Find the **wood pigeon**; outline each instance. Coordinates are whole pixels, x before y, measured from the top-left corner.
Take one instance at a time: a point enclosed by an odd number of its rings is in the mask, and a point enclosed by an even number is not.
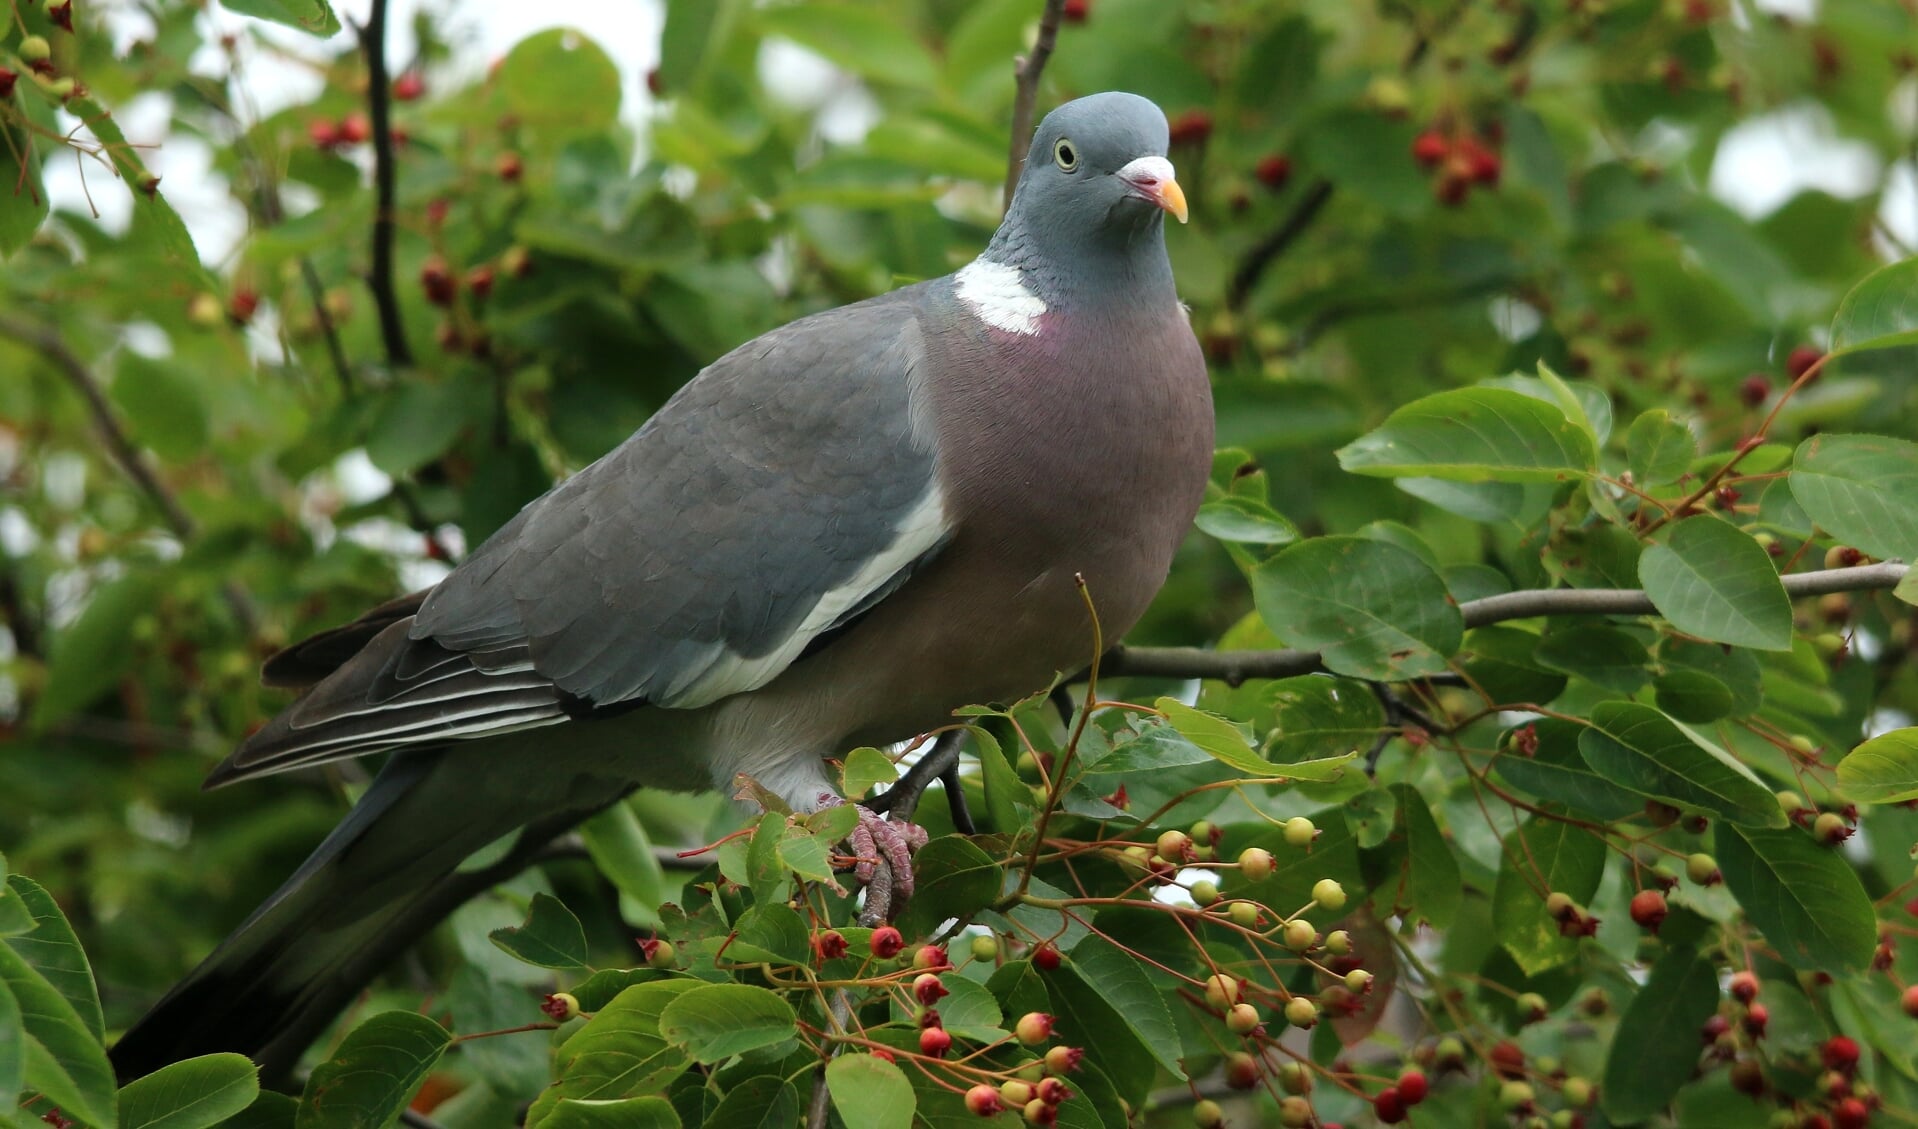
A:
[[[366,793],[294,876],[118,1042],[111,1057],[126,1079],[192,1054],[239,1050],[280,1075],[381,968],[470,895],[516,870],[553,837],[637,787],[732,790],[742,774],[802,812],[840,803],[825,759],[950,725],[955,707],[1029,696],[1090,659],[1090,617],[1075,579],[1082,576],[1109,639],[1131,627],[1162,585],[1209,476],[1214,424],[1207,373],[1164,251],[1163,215],[1187,218],[1160,109],[1137,95],[1108,92],[1063,104],[1040,123],[1009,211],[983,254],[953,274],[799,320],[742,345],[704,369],[621,446],[527,506],[433,589],[394,601],[273,657],[264,678],[305,693],[212,772],[209,786],[376,752],[392,754]],[[909,851],[925,833],[864,811],[852,843],[866,877],[883,860],[910,893]]]

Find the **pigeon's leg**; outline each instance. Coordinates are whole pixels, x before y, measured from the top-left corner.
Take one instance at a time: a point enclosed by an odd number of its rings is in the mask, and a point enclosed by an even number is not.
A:
[[[927,831],[914,823],[890,820],[865,805],[853,804],[859,819],[846,839],[855,857],[854,877],[867,887],[867,901],[861,916],[862,923],[875,924],[890,917],[896,895],[901,904],[912,895],[913,889],[911,853],[928,841]],[[848,803],[836,794],[821,791],[816,799],[821,809]]]

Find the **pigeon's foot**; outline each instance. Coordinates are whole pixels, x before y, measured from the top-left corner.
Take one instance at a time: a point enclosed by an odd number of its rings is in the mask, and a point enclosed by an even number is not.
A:
[[[911,822],[893,821],[862,804],[853,804],[859,818],[846,840],[856,860],[853,870],[855,878],[867,888],[866,902],[861,914],[861,924],[875,924],[890,919],[895,908],[910,898],[914,888],[911,854],[929,840],[924,828]],[[819,799],[821,807],[839,806],[848,802],[839,796],[821,792]]]

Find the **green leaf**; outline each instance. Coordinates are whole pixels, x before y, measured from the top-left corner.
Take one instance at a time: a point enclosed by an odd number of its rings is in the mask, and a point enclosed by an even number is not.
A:
[[[917,38],[906,27],[895,9],[856,7],[844,4],[816,2],[791,4],[758,10],[754,16],[766,34],[787,38],[855,74],[884,83],[916,88],[928,87],[939,73],[938,65]]]
[[[795,1016],[793,1009],[780,995],[763,988],[742,984],[714,984],[686,992],[668,1004],[660,1015],[660,1033],[672,1044],[686,1048],[695,1061],[710,1064],[747,1051],[777,1044],[795,1036]]]
[[[841,1054],[826,1065],[825,1076],[831,1103],[848,1129],[911,1129],[916,1103],[912,1086],[898,1066],[872,1054]]]
[[[1597,774],[1623,788],[1685,808],[1702,810],[1739,824],[1762,827],[1784,827],[1787,819],[1773,791],[1739,760],[1703,736],[1652,707],[1633,702],[1606,701],[1591,708],[1592,727],[1579,736],[1579,753]]]
[[[851,751],[846,757],[842,771],[842,795],[855,800],[866,796],[875,786],[894,783],[899,777],[898,770],[890,758],[875,748],[868,746],[862,746]]]
[[[826,838],[798,825],[789,825],[782,831],[777,844],[777,855],[785,868],[808,880],[834,884],[833,870],[830,857],[830,844]]]
[[[1669,622],[1681,631],[1711,641],[1768,650],[1790,650],[1792,635],[1791,602],[1765,549],[1747,534],[1726,522],[1707,515],[1678,522],[1664,543],[1651,546],[1640,557],[1638,571],[1647,596]]]
[[[130,425],[135,439],[166,459],[188,459],[204,451],[208,436],[207,414],[198,383],[175,364],[151,359],[129,351],[121,355],[110,391],[113,402]]]
[[[1836,972],[1861,970],[1868,965],[1878,940],[1874,907],[1853,867],[1837,851],[1820,845],[1801,829],[1761,830],[1720,823],[1715,834],[1716,858],[1728,890],[1735,896],[1750,921],[1786,962],[1796,968]]]
[[[172,1063],[123,1087],[119,1092],[120,1129],[207,1129],[248,1108],[259,1094],[258,1069],[247,1057],[238,1054],[220,1052]]]
[[[1791,494],[1815,524],[1840,541],[1876,557],[1907,558],[1918,556],[1918,443],[1875,435],[1845,434],[1817,434],[1804,441],[1796,450],[1789,478]]]
[[[1027,815],[1033,810],[1032,793],[1016,773],[997,739],[983,727],[975,725],[967,727],[980,765],[987,808],[994,830],[1007,834],[1015,834],[1027,824]]]
[[[1598,890],[1608,852],[1602,839],[1585,829],[1545,816],[1533,816],[1505,838],[1493,895],[1493,918],[1498,939],[1526,975],[1535,975],[1570,962],[1577,955],[1576,941],[1560,934],[1559,925],[1545,909],[1546,893],[1560,890],[1582,905]]]
[[[1840,303],[1831,326],[1832,354],[1839,355],[1918,344],[1918,258],[1911,258],[1879,268],[1853,287]]]
[[[703,72],[709,60],[725,43],[739,10],[738,0],[667,0],[660,46],[659,74],[662,91],[673,95],[686,91]]]
[[[790,1129],[801,1122],[804,1111],[804,1102],[797,1087],[791,1082],[775,1076],[761,1075],[747,1079],[732,1087],[705,1121],[705,1129]]]
[[[28,245],[49,213],[49,201],[42,178],[40,153],[34,144],[34,134],[12,114],[0,118],[0,260]]]
[[[544,893],[536,893],[533,897],[528,917],[524,925],[493,930],[488,936],[496,946],[520,960],[536,966],[566,971],[586,969],[587,948],[583,929],[575,916],[558,900]]]
[[[617,66],[598,43],[573,28],[553,28],[532,34],[515,45],[500,64],[495,78],[508,106],[521,120],[521,127],[545,134],[586,133],[607,130],[617,121],[621,100],[621,81]]]
[[[1699,1053],[1698,1028],[1715,1012],[1719,997],[1718,977],[1712,963],[1690,948],[1674,948],[1661,957],[1622,1015],[1607,1058],[1600,1092],[1603,1110],[1612,1122],[1623,1125],[1641,1123],[1666,1107],[1695,1072]]]
[[[1293,524],[1262,501],[1239,495],[1228,495],[1202,505],[1193,523],[1201,531],[1218,540],[1231,543],[1274,545],[1288,544],[1299,539],[1300,533]]]
[[[364,444],[367,455],[377,468],[391,475],[404,475],[428,463],[450,448],[467,422],[466,392],[459,381],[411,379],[388,388],[380,398]]]
[[[533,1129],[564,1099],[613,1100],[655,1093],[687,1068],[691,1061],[684,1050],[669,1043],[660,1033],[661,1012],[680,996],[703,986],[698,980],[675,978],[627,986],[555,1051],[555,1082],[539,1095],[525,1121]]]
[[[1179,1058],[1180,1040],[1167,1004],[1138,959],[1102,936],[1094,935],[1072,948],[1070,960],[1061,966],[1079,977],[1135,1036],[1149,1048],[1157,1062],[1175,1078],[1185,1078]],[[1080,1027],[1076,1037],[1090,1040],[1107,1027]]]
[[[542,1129],[680,1129],[681,1121],[671,1102],[664,1098],[649,1096],[616,1100],[592,1100],[570,1099],[559,1101],[541,1123]]]
[[[354,1027],[330,1056],[314,1068],[307,1081],[296,1121],[296,1129],[383,1129],[399,1116],[451,1042],[451,1034],[436,1021],[413,1012],[395,1010],[378,1014]]]
[[[1633,475],[1640,488],[1675,481],[1688,470],[1697,456],[1697,441],[1690,428],[1663,409],[1652,409],[1637,416],[1627,434],[1627,461]]]
[[[0,983],[11,993],[20,1013],[25,1035],[25,1088],[36,1090],[49,1101],[83,1121],[96,1125],[111,1125],[115,1122],[116,1092],[113,1073],[100,1042],[65,997],[9,945],[0,945]]]
[[[1410,914],[1425,918],[1434,928],[1445,929],[1453,922],[1463,895],[1463,885],[1458,860],[1422,796],[1409,784],[1392,785],[1391,793],[1396,797],[1400,824],[1404,828],[1407,870],[1404,901]]]
[[[1534,653],[1535,659],[1543,666],[1583,678],[1601,687],[1623,693],[1633,693],[1649,679],[1650,653],[1635,637],[1619,629],[1600,625],[1579,624],[1553,630],[1542,639]]]
[[[137,650],[126,645],[133,620],[153,609],[163,574],[151,572],[138,572],[99,587],[92,595],[77,620],[55,637],[44,689],[33,708],[33,725],[44,728],[72,716],[115,685],[131,666]]]
[[[341,30],[341,25],[326,0],[222,0],[222,6],[235,13],[289,26],[321,38],[331,37]]]
[[[1595,452],[1590,434],[1551,403],[1505,388],[1479,387],[1439,392],[1398,408],[1381,426],[1338,451],[1341,467],[1353,473],[1389,476],[1424,476],[1461,481],[1552,482],[1586,474],[1595,466]]]
[[[293,1096],[263,1089],[249,1106],[219,1123],[218,1129],[293,1129],[300,1104]]]
[[[998,862],[963,836],[952,835],[935,838],[915,854],[915,893],[897,924],[909,937],[927,933],[947,918],[968,917],[996,901],[1001,890],[1001,869]]]
[[[1246,775],[1324,781],[1337,780],[1343,773],[1342,766],[1357,756],[1356,751],[1318,760],[1278,766],[1259,755],[1234,724],[1221,717],[1185,705],[1174,698],[1162,697],[1155,702],[1155,707],[1179,733],[1215,759]]]
[[[1270,681],[1260,689],[1259,699],[1270,714],[1272,728],[1264,746],[1267,758],[1277,764],[1292,766],[1304,761],[1334,758],[1368,747],[1384,724],[1384,714],[1377,697],[1361,682],[1315,675]]]
[[[1497,704],[1549,703],[1564,691],[1567,679],[1563,673],[1550,670],[1535,657],[1541,637],[1529,631],[1502,625],[1491,625],[1472,630],[1465,637],[1462,648],[1471,655],[1463,664],[1467,676]]]
[[[1507,742],[1494,767],[1509,785],[1540,800],[1561,803],[1578,811],[1603,819],[1616,819],[1641,811],[1644,798],[1617,786],[1593,771],[1579,752],[1579,738],[1589,727],[1569,720],[1554,718],[1541,718],[1528,724],[1536,741],[1536,751],[1528,757]]]
[[[11,1103],[25,1085],[28,1038],[19,1004],[6,984],[0,981],[0,1109]]]
[[[1864,803],[1897,803],[1918,797],[1918,728],[1907,727],[1882,734],[1859,745],[1843,758],[1837,766],[1837,776],[1847,798]]]
[[[35,925],[31,930],[6,938],[6,942],[67,1000],[96,1040],[104,1041],[105,1026],[96,983],[87,957],[73,929],[50,894],[36,883],[22,875],[14,874],[7,877],[7,887],[32,917]]]
[[[1258,612],[1272,630],[1290,646],[1321,651],[1326,666],[1338,673],[1375,680],[1397,680],[1445,671],[1447,657],[1457,649],[1463,636],[1463,620],[1441,577],[1413,552],[1385,542],[1359,537],[1319,537],[1291,546],[1253,570],[1252,584]]]
[[[629,804],[620,801],[586,820],[578,829],[584,845],[595,866],[623,895],[643,908],[655,907],[665,899],[665,876],[643,825]]]

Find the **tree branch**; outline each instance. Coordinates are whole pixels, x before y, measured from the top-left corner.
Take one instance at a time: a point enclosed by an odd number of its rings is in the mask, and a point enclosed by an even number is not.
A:
[[[390,121],[390,86],[386,57],[387,0],[372,0],[367,24],[358,31],[368,70],[368,97],[373,146],[376,207],[372,231],[372,255],[367,283],[375,302],[387,359],[394,368],[409,367],[414,361],[404,334],[393,277],[394,216],[396,209],[396,177]]]
[[[1303,234],[1334,193],[1334,185],[1329,179],[1319,178],[1312,183],[1282,223],[1250,249],[1233,274],[1226,293],[1226,304],[1229,309],[1236,310],[1243,308],[1266,269]]]
[[[1284,678],[1323,670],[1319,651],[1289,650],[1218,652],[1189,647],[1129,648],[1121,646],[1106,655],[1101,665],[1101,674],[1216,679],[1235,686],[1251,678]],[[1467,602],[1459,607],[1467,629],[1511,620],[1553,615],[1655,615],[1659,612],[1643,591],[1619,589],[1548,589],[1511,592]],[[1908,574],[1908,564],[1889,562],[1856,567],[1814,571],[1781,577],[1787,593],[1794,598],[1855,591],[1892,589]]]
[[[1012,119],[1007,172],[1002,192],[1002,210],[1009,209],[1030,143],[1038,85],[1043,71],[1054,49],[1065,0],[1045,0],[1036,40],[1031,53],[1014,61],[1015,99]]]

